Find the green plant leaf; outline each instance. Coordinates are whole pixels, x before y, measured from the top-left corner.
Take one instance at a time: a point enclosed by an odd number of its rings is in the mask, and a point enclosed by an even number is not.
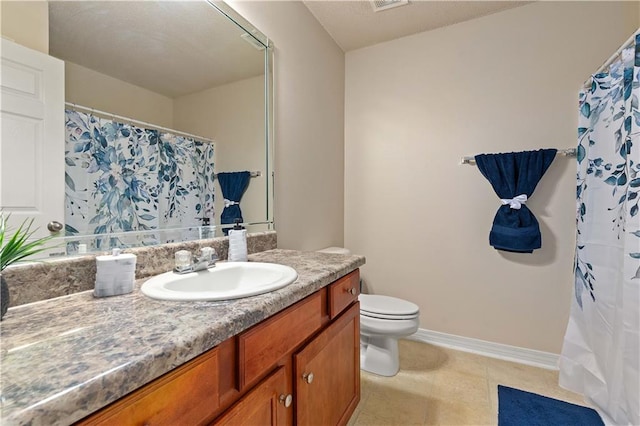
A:
[[[9,232],[7,225],[10,215],[6,216],[0,211],[0,270],[4,270],[8,266],[25,258],[41,252],[48,248],[43,245],[52,238],[51,236],[35,239],[32,238],[37,229],[32,231],[33,219],[26,219],[10,237],[6,238]]]

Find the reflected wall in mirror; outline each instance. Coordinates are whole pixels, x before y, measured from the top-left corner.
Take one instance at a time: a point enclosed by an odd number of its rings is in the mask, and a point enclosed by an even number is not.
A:
[[[262,224],[249,230],[271,229],[272,222],[270,137],[271,51],[268,39],[222,2],[190,1],[49,1],[49,55],[63,61],[64,95],[62,102],[65,141],[61,146],[65,154],[54,157],[65,163],[64,192],[53,194],[64,207],[64,220],[56,213],[49,215],[36,203],[9,197],[16,182],[9,182],[10,172],[31,167],[34,175],[46,173],[37,161],[2,155],[3,179],[0,201],[4,209],[40,219],[43,224],[52,221],[65,222],[67,235],[118,233],[112,237],[75,239],[71,251],[81,242],[91,248],[103,249],[112,244],[129,245],[149,244],[219,235],[221,212],[240,200],[243,222]],[[232,197],[229,188],[222,189],[214,173],[251,171],[253,177],[235,176],[247,186],[241,200]],[[12,111],[2,97],[3,120]],[[3,154],[8,152],[7,134],[3,128]],[[140,232],[163,228],[163,234]],[[197,228],[208,220],[215,227]],[[3,55],[3,76],[7,74]],[[3,84],[3,95],[10,89]]]

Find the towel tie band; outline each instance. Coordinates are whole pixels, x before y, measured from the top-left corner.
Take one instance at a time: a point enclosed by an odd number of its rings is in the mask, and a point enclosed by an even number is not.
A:
[[[224,199],[224,207],[227,208],[233,205],[239,205],[239,202],[231,201],[227,199]],[[525,198],[526,200],[526,195]]]
[[[509,204],[511,209],[514,209],[519,210],[523,204],[527,201],[527,196],[526,194],[522,194],[510,199],[501,199],[502,205],[506,205]]]

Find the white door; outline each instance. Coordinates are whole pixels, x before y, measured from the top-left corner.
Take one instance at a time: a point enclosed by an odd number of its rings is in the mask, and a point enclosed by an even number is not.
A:
[[[0,208],[11,215],[10,227],[15,228],[26,219],[34,218],[34,226],[38,228],[34,238],[51,234],[46,225],[53,221],[64,224],[64,62],[58,59],[7,40],[1,39],[0,104]]]

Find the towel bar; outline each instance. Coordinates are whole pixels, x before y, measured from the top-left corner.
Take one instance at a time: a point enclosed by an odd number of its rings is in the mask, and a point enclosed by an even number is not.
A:
[[[569,157],[575,157],[576,155],[576,148],[570,148],[566,149],[561,149],[557,150],[557,154],[555,155],[561,155]],[[466,156],[461,158],[460,165],[468,164],[469,165],[474,165],[476,164],[475,160],[475,156]]]

